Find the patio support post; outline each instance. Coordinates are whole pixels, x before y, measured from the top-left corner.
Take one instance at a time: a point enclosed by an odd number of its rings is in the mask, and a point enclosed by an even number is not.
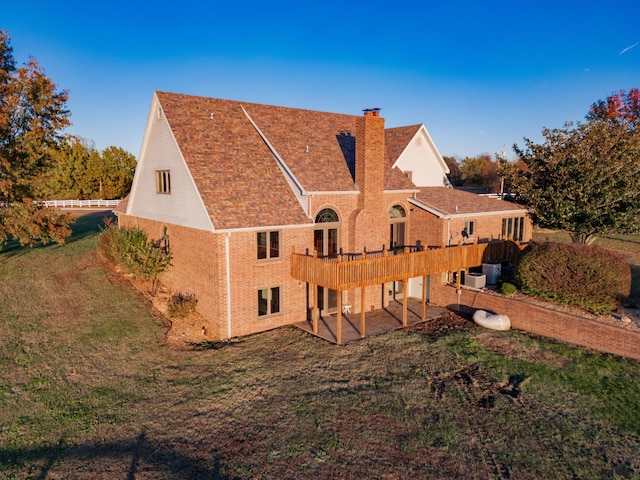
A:
[[[360,337],[364,339],[366,335],[365,328],[366,328],[365,321],[365,295],[366,275],[367,269],[366,262],[367,254],[365,248],[362,254],[363,261],[361,264],[361,288],[360,311]]]
[[[340,344],[342,343],[342,318],[343,314],[342,309],[343,309],[342,302],[343,291],[340,287],[342,284],[342,278],[341,274],[342,270],[340,267],[342,261],[342,257],[340,254],[337,258],[338,266],[338,276],[337,281],[338,285],[337,294],[337,333],[336,331],[337,339],[337,343]]]
[[[337,301],[337,344],[342,344],[342,316],[343,318],[342,311],[342,290],[338,290]]]
[[[361,308],[360,315],[360,334],[361,338],[365,338],[366,335],[365,330],[365,286],[361,287],[361,300],[360,304]]]
[[[408,285],[407,279],[402,279],[403,293],[403,326],[407,326],[408,324],[408,304],[407,289]]]
[[[312,297],[312,308],[313,328],[313,332],[316,336],[318,333],[318,318],[319,314],[318,309],[318,293],[319,285],[312,284],[313,288],[312,289],[313,293]]]
[[[426,317],[426,305],[427,283],[427,276],[423,274],[422,281],[422,301],[421,320],[425,321]]]

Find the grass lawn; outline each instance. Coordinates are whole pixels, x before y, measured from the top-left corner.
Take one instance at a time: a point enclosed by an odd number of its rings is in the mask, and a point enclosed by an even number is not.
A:
[[[559,479],[640,478],[640,362],[592,352],[521,333],[486,331],[453,314],[418,328],[397,331],[344,346],[331,345],[294,328],[283,328],[202,349],[181,350],[164,344],[165,319],[152,315],[145,300],[102,266],[96,251],[99,216],[81,217],[67,246],[7,249],[0,258],[0,478],[62,479],[354,478],[468,478]]]

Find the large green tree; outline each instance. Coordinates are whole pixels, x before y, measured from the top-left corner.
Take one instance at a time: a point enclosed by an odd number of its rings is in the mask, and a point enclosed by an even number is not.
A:
[[[136,162],[135,156],[119,147],[111,146],[100,152],[91,143],[84,139],[70,135],[64,137],[51,152],[54,161],[48,170],[44,197],[52,199],[109,199],[122,198],[128,194],[132,183]]]
[[[575,125],[567,124],[561,129],[543,129],[545,141],[539,145],[525,138],[525,148],[513,147],[526,167],[520,169],[514,164],[503,162],[501,171],[519,200],[530,208],[539,222],[551,228],[564,230],[570,233],[574,242],[591,244],[598,235],[617,233],[632,233],[640,231],[640,129],[634,129],[626,118],[613,123],[607,119],[588,117],[588,122]]]
[[[59,140],[61,132],[69,123],[69,112],[66,107],[68,96],[66,91],[59,91],[54,83],[48,78],[35,59],[31,58],[21,68],[16,68],[9,36],[6,31],[0,31],[0,246],[11,237],[23,244],[32,244],[38,241],[47,242],[55,241],[62,242],[70,233],[68,218],[54,211],[43,209],[34,202],[40,198],[44,188],[45,174],[51,162],[50,149]]]
[[[134,155],[119,147],[111,146],[100,152],[100,162],[97,171],[97,188],[94,194],[94,198],[109,199],[123,198],[130,192],[136,165],[136,159]]]

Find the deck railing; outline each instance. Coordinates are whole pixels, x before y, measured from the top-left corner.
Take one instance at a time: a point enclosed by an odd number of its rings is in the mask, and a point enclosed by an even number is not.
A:
[[[357,258],[350,254],[348,258],[344,254],[329,258],[321,258],[313,255],[292,253],[291,276],[298,280],[336,290],[345,290],[449,271],[457,271],[479,266],[485,263],[498,263],[514,260],[520,248],[519,244],[509,241],[495,241],[488,243],[483,243],[433,249],[424,249],[420,251],[411,251],[407,248],[403,253],[390,254],[385,250],[382,255],[369,256],[365,251]]]

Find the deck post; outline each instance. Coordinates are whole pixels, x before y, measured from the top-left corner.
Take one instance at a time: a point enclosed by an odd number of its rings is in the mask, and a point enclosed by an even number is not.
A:
[[[360,315],[360,334],[361,338],[365,338],[366,335],[365,330],[366,326],[365,325],[365,286],[361,287],[361,300],[360,304],[361,308]]]
[[[407,326],[408,324],[408,302],[407,289],[408,283],[407,279],[402,279],[403,291],[403,326]]]
[[[314,335],[318,335],[318,318],[319,314],[318,309],[318,293],[319,285],[312,284],[313,286],[312,291],[313,289],[312,309],[313,327],[313,331]]]
[[[426,318],[426,305],[427,283],[427,276],[423,274],[422,281],[422,302],[421,319],[424,321]]]
[[[360,312],[360,337],[364,339],[366,335],[365,328],[366,330],[365,319],[365,295],[366,275],[367,271],[366,260],[367,257],[366,248],[363,249],[361,268],[361,285]]]
[[[337,330],[336,334],[337,338],[337,344],[342,344],[342,290],[338,290],[337,301]]]

